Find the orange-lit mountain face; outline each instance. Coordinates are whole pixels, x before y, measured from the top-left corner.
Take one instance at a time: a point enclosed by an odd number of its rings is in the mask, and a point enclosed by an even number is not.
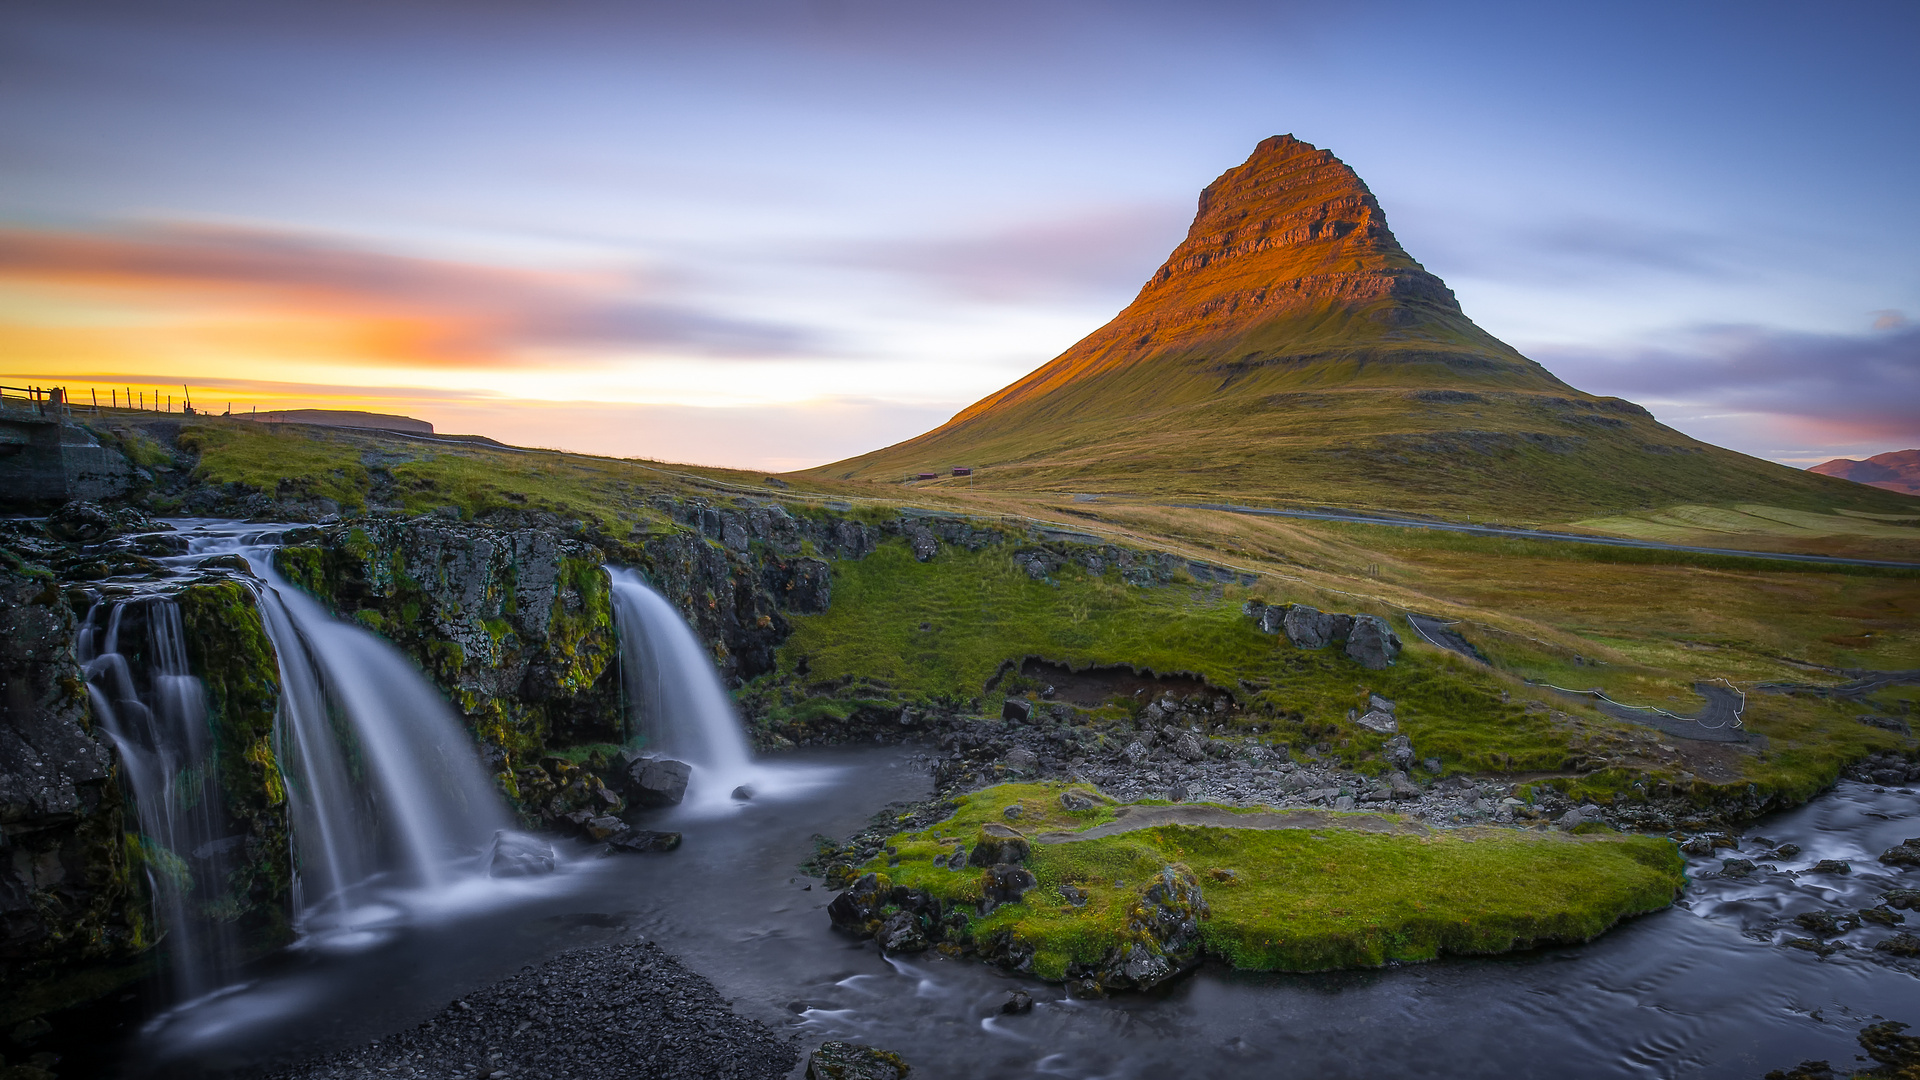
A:
[[[1188,235],[1118,317],[1027,378],[960,413],[956,420],[1051,392],[1068,383],[1147,361],[1203,349],[1211,366],[1227,372],[1297,355],[1290,335],[1263,341],[1262,330],[1293,326],[1303,317],[1358,315],[1364,322],[1349,336],[1374,347],[1357,362],[1435,363],[1464,371],[1499,371],[1562,387],[1551,375],[1467,321],[1450,289],[1399,247],[1373,194],[1355,172],[1333,155],[1287,135],[1263,140],[1245,164],[1230,170],[1203,191]]]
[[[825,477],[896,482],[905,476],[972,466],[972,484],[1010,490],[1083,491],[1414,510],[1544,521],[1685,502],[1751,501],[1852,506],[1860,489],[1714,447],[1668,429],[1632,402],[1583,394],[1472,323],[1445,284],[1400,248],[1373,193],[1339,158],[1288,135],[1262,141],[1248,160],[1205,187],[1189,234],[1122,312],[1059,357],[921,437],[811,471]]]

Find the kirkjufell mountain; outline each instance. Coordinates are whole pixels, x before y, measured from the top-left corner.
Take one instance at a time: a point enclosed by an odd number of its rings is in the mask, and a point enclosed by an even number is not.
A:
[[[1824,508],[1908,501],[1724,450],[1669,429],[1631,401],[1582,393],[1473,323],[1446,284],[1400,247],[1375,196],[1355,172],[1331,153],[1287,135],[1270,138],[1203,190],[1189,234],[1119,315],[1038,370],[962,411],[936,431],[810,472],[823,477],[884,481],[971,466],[975,482],[1009,490],[1086,492],[1325,505],[1550,520],[1682,503],[1754,502]]]

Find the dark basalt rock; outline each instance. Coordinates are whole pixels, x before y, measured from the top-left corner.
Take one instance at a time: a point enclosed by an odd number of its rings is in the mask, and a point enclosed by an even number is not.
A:
[[[664,758],[640,758],[627,767],[629,800],[636,806],[654,808],[676,805],[683,801],[692,770],[686,763]]]
[[[611,835],[607,842],[612,851],[635,853],[662,853],[676,850],[682,843],[682,834],[675,832],[634,829],[628,829]]]
[[[1324,613],[1305,605],[1293,605],[1288,607],[1282,620],[1283,629],[1290,642],[1300,649],[1319,649],[1348,636],[1353,625],[1353,617],[1334,613]]]
[[[1006,1001],[1001,1005],[1000,1012],[1004,1015],[1023,1015],[1031,1012],[1034,1005],[1034,1000],[1030,993],[1023,990],[1015,990],[1010,992]]]
[[[1380,670],[1393,665],[1402,647],[1401,642],[1383,619],[1372,615],[1354,616],[1345,649],[1346,654],[1364,667],[1374,670]]]
[[[1831,874],[1851,874],[1850,864],[1841,860],[1826,859],[1818,862],[1808,871],[1812,873]]]
[[[1885,865],[1899,867],[1904,869],[1920,867],[1920,838],[1908,838],[1899,845],[1881,854],[1878,860]]]
[[[997,824],[989,824],[982,827],[976,837],[973,849],[968,861],[970,865],[977,867],[990,867],[1000,864],[1022,864],[1031,856],[1031,845],[1023,835],[1013,828]]]
[[[1018,902],[1026,892],[1037,886],[1037,878],[1024,867],[1009,863],[1000,863],[987,868],[980,879],[982,913],[987,914],[1000,905]]]
[[[805,1075],[807,1080],[902,1080],[910,1074],[910,1066],[897,1054],[865,1045],[832,1040],[824,1044],[810,1056]]]

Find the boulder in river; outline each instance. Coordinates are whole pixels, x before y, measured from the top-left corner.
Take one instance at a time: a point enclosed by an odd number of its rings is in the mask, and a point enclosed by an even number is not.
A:
[[[683,762],[665,758],[641,758],[631,763],[628,769],[630,800],[637,806],[653,808],[676,805],[683,801],[691,771],[690,766]]]
[[[870,872],[857,879],[829,903],[827,910],[830,919],[835,926],[855,930],[866,930],[869,922],[889,900],[889,892],[882,887],[876,874]]]
[[[1920,867],[1920,838],[1908,838],[1901,844],[1888,850],[1879,856],[1879,861],[1885,865],[1906,868]]]
[[[805,1074],[806,1080],[902,1080],[910,1074],[910,1067],[899,1055],[867,1045],[838,1041],[825,1042],[810,1056]]]
[[[487,855],[488,874],[493,877],[516,877],[541,875],[553,872],[556,865],[556,855],[550,844],[536,837],[500,829],[495,833]]]
[[[1031,1012],[1034,1005],[1034,1000],[1031,994],[1024,990],[1015,990],[1010,992],[1006,1001],[1001,1005],[1000,1012],[1004,1015],[1023,1015]]]
[[[663,853],[677,849],[682,841],[682,834],[674,832],[634,829],[628,829],[611,836],[608,840],[609,849],[616,851],[634,853]]]

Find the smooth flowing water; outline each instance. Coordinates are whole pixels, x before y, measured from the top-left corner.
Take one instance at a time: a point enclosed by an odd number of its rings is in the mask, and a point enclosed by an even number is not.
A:
[[[190,672],[179,606],[161,596],[93,604],[79,633],[75,650],[86,674],[93,713],[117,751],[139,829],[137,867],[147,881],[175,993],[185,999],[211,990],[232,976],[236,955],[233,936],[221,910],[234,850],[244,845],[246,836],[234,833],[223,805],[214,735],[210,727],[203,686]]]
[[[659,695],[647,732],[719,781],[777,774],[795,779],[716,813],[709,797],[641,817],[640,825],[683,832],[684,846],[669,855],[590,858],[576,848],[549,877],[490,882],[453,872],[483,831],[394,830],[378,848],[397,859],[381,865],[413,907],[378,928],[379,948],[291,948],[250,970],[248,980],[173,1012],[131,1044],[123,1068],[191,1076],[361,1041],[417,1023],[457,996],[571,946],[637,933],[657,940],[713,980],[740,1010],[811,1045],[838,1037],[898,1050],[922,1077],[1463,1077],[1752,1077],[1811,1058],[1852,1063],[1857,1029],[1881,1016],[1920,1024],[1920,967],[1869,947],[1895,930],[1871,925],[1845,935],[1852,946],[1825,958],[1783,945],[1806,932],[1779,920],[1803,911],[1869,908],[1885,888],[1916,884],[1873,858],[1920,829],[1920,795],[1847,782],[1800,809],[1757,823],[1750,832],[1804,849],[1781,868],[1805,872],[1818,859],[1850,860],[1852,874],[1760,873],[1746,879],[1704,878],[1728,852],[1692,860],[1695,879],[1677,907],[1630,921],[1587,945],[1354,972],[1301,975],[1242,974],[1211,965],[1152,994],[1074,1001],[1056,987],[928,953],[894,958],[832,930],[824,910],[832,894],[797,870],[817,833],[844,837],[892,801],[923,798],[932,788],[925,758],[903,747],[795,753],[762,765],[675,726],[720,688],[704,651],[662,646],[656,593],[620,587],[623,646],[644,644],[652,680],[694,685]],[[311,646],[327,616],[284,606],[322,690],[378,661],[343,645]],[[1029,1015],[1003,1016],[998,1007],[1018,987],[1039,1002]],[[376,810],[392,804],[384,782],[364,785]],[[327,706],[335,730],[353,725],[337,699]],[[268,590],[284,602],[288,590],[269,577]],[[1767,862],[1751,842],[1740,854]]]
[[[614,612],[620,641],[623,680],[629,703],[629,737],[651,752],[688,763],[693,770],[688,786],[688,805],[712,809],[726,806],[733,792],[743,785],[758,793],[780,772],[756,767],[732,700],[721,682],[709,650],[670,602],[631,570],[609,567]]]

